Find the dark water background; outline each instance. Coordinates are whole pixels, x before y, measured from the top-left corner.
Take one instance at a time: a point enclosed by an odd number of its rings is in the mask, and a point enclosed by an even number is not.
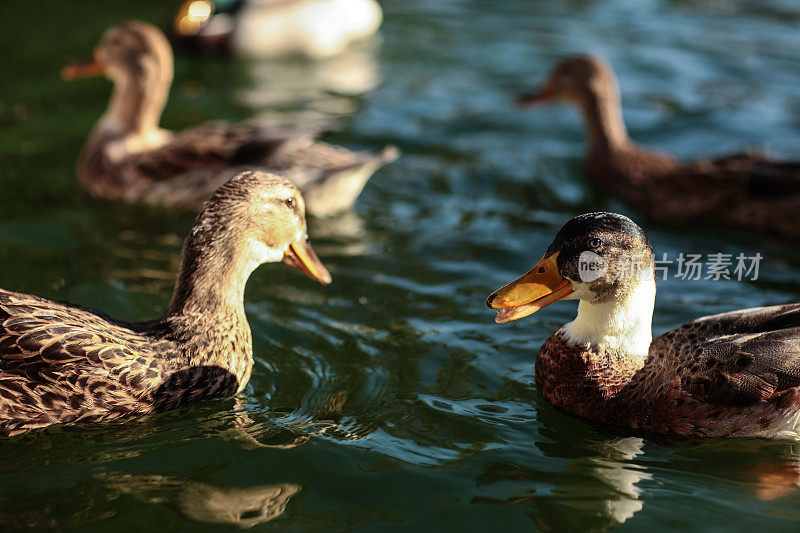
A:
[[[574,316],[575,303],[560,303],[526,320],[499,328],[484,303],[486,294],[531,267],[562,223],[577,213],[605,208],[635,215],[587,184],[581,170],[583,135],[576,111],[560,106],[521,113],[511,105],[512,96],[540,81],[554,60],[566,53],[589,51],[604,55],[619,72],[627,123],[635,140],[687,157],[757,148],[796,158],[800,149],[800,7],[793,1],[386,0],[382,42],[365,45],[330,63],[206,61],[177,54],[175,82],[162,125],[176,130],[205,120],[262,117],[337,129],[325,138],[356,149],[398,144],[405,156],[373,177],[353,212],[309,225],[316,250],[333,274],[335,284],[324,288],[279,265],[264,266],[249,281],[246,298],[257,360],[252,379],[242,395],[120,425],[54,428],[0,443],[0,525],[97,531],[234,529],[233,525],[292,530],[442,530],[647,531],[797,531],[800,527],[800,493],[793,488],[800,468],[800,445],[782,442],[655,439],[590,424],[559,412],[544,401],[534,387],[533,355],[549,334]],[[64,63],[87,54],[107,26],[132,17],[163,24],[172,8],[171,2],[41,2],[5,0],[0,8],[0,286],[94,306],[127,320],[156,317],[169,299],[180,247],[194,214],[94,201],[79,191],[74,174],[74,161],[91,126],[105,108],[111,84],[103,80],[62,83],[57,72]],[[654,324],[656,334],[703,314],[800,300],[800,246],[796,242],[708,228],[672,231],[639,218],[658,253],[762,253],[761,275],[755,282],[666,280],[659,287]]]

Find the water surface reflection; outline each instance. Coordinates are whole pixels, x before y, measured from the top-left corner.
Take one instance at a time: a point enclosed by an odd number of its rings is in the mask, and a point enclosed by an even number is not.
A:
[[[122,494],[131,495],[145,504],[168,505],[176,509],[190,519],[199,522],[235,525],[241,528],[249,528],[279,517],[285,512],[288,501],[301,490],[301,486],[293,483],[283,483],[242,488],[234,487],[220,487],[207,484],[181,480],[175,477],[155,475],[141,476],[109,473],[98,477],[110,490],[109,499],[113,499]]]

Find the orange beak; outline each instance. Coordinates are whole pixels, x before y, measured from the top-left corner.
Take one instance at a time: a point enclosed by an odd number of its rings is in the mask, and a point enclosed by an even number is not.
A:
[[[491,294],[487,299],[487,303],[490,308],[499,310],[495,319],[496,323],[503,323],[519,319],[534,313],[548,305],[565,297],[573,292],[571,282],[562,276],[558,271],[556,260],[559,252],[548,257],[544,257],[526,274]]]
[[[523,107],[531,106],[554,100],[559,96],[558,92],[548,85],[545,85],[542,89],[536,92],[527,94],[519,95],[516,99],[516,104]]]
[[[325,285],[330,284],[332,280],[331,275],[319,259],[310,245],[307,238],[303,238],[290,244],[288,248],[284,253],[283,262],[301,271],[307,276]]]
[[[104,72],[104,65],[92,57],[88,59],[71,63],[62,68],[61,73],[62,80],[72,80],[84,78],[101,76]]]

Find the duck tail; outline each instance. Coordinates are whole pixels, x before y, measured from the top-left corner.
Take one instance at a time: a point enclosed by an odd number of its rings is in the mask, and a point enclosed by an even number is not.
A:
[[[401,152],[394,146],[388,145],[379,154],[363,152],[358,154],[359,160],[353,164],[328,170],[325,177],[310,187],[303,191],[307,210],[315,216],[327,216],[348,208],[353,204],[372,175],[381,167],[397,159]]]

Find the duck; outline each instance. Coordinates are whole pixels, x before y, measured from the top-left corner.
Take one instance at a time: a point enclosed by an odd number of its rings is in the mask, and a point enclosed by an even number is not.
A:
[[[342,52],[352,43],[375,35],[382,22],[383,15],[380,5],[374,0],[185,0],[175,14],[172,23],[172,34],[178,42],[209,51],[229,51],[247,57],[270,57],[292,55],[305,56],[316,60],[329,58]]]
[[[632,208],[657,222],[675,226],[684,226],[697,223],[786,236],[800,236],[800,162],[775,161],[766,156],[754,153],[742,153],[720,158],[681,162],[671,155],[639,146],[630,139],[622,115],[620,94],[616,77],[611,67],[602,59],[587,54],[562,60],[552,70],[541,90],[519,96],[516,102],[523,107],[559,101],[572,104],[581,110],[586,127],[588,144],[584,167],[589,177],[600,189],[620,198]]]
[[[241,392],[249,380],[253,366],[251,333],[243,305],[244,287],[251,273],[262,263],[285,262],[321,284],[331,284],[331,275],[313,251],[307,236],[303,197],[299,190],[283,177],[258,171],[243,171],[221,186],[204,205],[183,245],[181,264],[172,298],[160,319],[130,324],[83,306],[0,289],[0,437],[9,437],[55,424],[114,421],[169,410],[202,400],[232,396]]]
[[[368,180],[378,168],[398,157],[398,150],[389,145],[380,153],[356,152],[317,141],[311,133],[272,128],[250,122],[236,123],[213,122],[177,133],[162,129],[159,125],[173,77],[173,52],[162,31],[150,24],[137,21],[129,21],[106,31],[91,58],[66,65],[61,76],[68,80],[103,75],[115,84],[108,108],[91,133],[79,159],[77,173],[84,189],[97,198],[196,210],[221,185],[240,171],[255,168],[280,174],[295,183],[304,194],[309,215],[327,216],[349,208],[356,200]]]
[[[501,324],[521,319],[559,300],[579,300],[576,318],[557,330],[544,342],[535,360],[535,383],[544,398],[562,410],[593,422],[657,434],[691,437],[746,437],[798,439],[800,435],[800,303],[737,310],[700,318],[653,338],[651,327],[656,290],[653,250],[644,231],[629,218],[615,213],[597,212],[572,217],[558,232],[540,260],[525,274],[489,295],[487,304],[498,312],[494,320]]]

